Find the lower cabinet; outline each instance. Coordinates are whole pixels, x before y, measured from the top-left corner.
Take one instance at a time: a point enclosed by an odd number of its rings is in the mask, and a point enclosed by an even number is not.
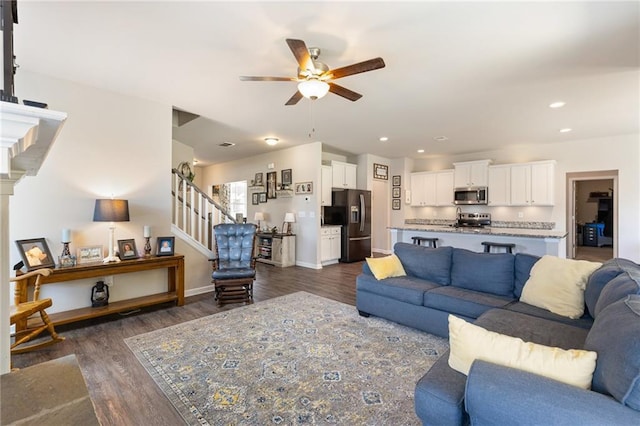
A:
[[[281,267],[295,266],[295,235],[264,233],[257,234],[257,248],[256,246],[257,261]]]
[[[321,263],[337,263],[341,256],[341,226],[326,226],[321,228]]]

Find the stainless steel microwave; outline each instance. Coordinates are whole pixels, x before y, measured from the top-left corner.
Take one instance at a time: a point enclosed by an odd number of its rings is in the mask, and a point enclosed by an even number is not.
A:
[[[454,204],[459,205],[484,205],[488,204],[488,187],[466,187],[464,188],[454,188]]]

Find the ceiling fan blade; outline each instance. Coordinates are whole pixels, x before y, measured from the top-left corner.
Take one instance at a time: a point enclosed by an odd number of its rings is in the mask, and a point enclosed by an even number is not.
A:
[[[297,79],[292,77],[276,77],[256,76],[241,76],[239,77],[241,81],[297,81]]]
[[[345,98],[352,101],[356,101],[362,97],[362,95],[331,82],[330,81],[329,86],[330,86],[329,91],[335,94]]]
[[[287,43],[295,57],[298,63],[300,70],[314,70],[315,68],[309,54],[309,51],[304,41],[295,39],[286,39]]]
[[[292,105],[296,105],[303,97],[303,95],[298,91],[296,91],[292,97],[284,104],[288,106]]]
[[[343,67],[328,71],[326,74],[331,75],[333,79],[337,79],[348,76],[360,73],[374,70],[384,68],[385,64],[382,58],[378,57],[373,59]]]

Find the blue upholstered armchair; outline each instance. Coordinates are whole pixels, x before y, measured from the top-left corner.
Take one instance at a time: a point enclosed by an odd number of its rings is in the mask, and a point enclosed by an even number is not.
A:
[[[216,245],[216,257],[211,259],[213,267],[212,280],[215,287],[215,298],[219,304],[230,302],[237,302],[241,301],[251,303],[253,298],[253,283],[256,273],[254,252],[256,233],[256,224],[218,224],[213,227]]]

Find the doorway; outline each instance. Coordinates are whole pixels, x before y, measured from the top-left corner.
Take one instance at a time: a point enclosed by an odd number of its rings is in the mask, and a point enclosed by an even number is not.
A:
[[[602,262],[617,256],[617,244],[618,226],[617,222],[618,210],[618,199],[617,194],[618,170],[608,171],[573,173],[567,173],[567,258]]]

